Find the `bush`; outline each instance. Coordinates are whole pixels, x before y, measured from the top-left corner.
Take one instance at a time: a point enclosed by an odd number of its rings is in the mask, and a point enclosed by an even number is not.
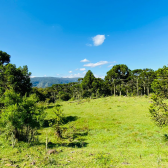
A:
[[[83,96],[82,94],[83,98],[87,98],[91,96],[91,91],[85,90],[84,89]]]
[[[61,94],[60,99],[64,101],[68,101],[70,98],[71,100],[71,98],[70,94],[66,93],[62,93],[64,94]]]
[[[53,109],[54,116],[53,114],[52,118],[50,122],[50,126],[52,126],[54,128],[55,132],[55,133],[57,136],[57,137],[61,139],[62,137],[63,129],[62,124],[63,126],[63,118],[64,116],[62,112],[64,111],[61,109],[61,105],[57,104]]]
[[[151,114],[152,118],[156,123],[157,125],[161,127],[166,126],[168,125],[168,108],[167,104],[163,102],[164,100],[164,99],[157,95],[153,94],[152,98],[153,102],[150,106],[149,110]]]
[[[36,130],[38,128],[41,126],[45,116],[44,109],[43,107],[39,106],[36,104],[37,100],[37,96],[33,94],[26,98],[26,94],[23,98],[12,89],[10,90],[6,90],[0,101],[4,103],[4,107],[1,111],[1,118],[0,118],[4,131],[5,136],[8,140],[13,139],[21,140],[29,142],[34,141]]]

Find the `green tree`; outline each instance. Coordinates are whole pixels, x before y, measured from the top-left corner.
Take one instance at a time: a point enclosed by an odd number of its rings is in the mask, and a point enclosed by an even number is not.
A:
[[[164,68],[159,68],[155,73],[156,77],[152,83],[152,86],[151,86],[155,94],[159,95],[159,96],[164,98],[168,98],[168,67],[164,66],[162,67]]]
[[[89,69],[88,71],[84,77],[81,83],[81,84],[83,91],[83,97],[87,97],[91,96],[92,91],[93,87],[93,85],[92,84],[95,78],[95,77],[91,71]]]
[[[64,115],[63,114],[63,110],[61,109],[61,105],[58,104],[56,105],[55,106],[52,111],[53,111],[54,115],[52,115],[50,126],[52,126],[54,128],[55,132],[55,134],[56,134],[58,138],[62,138],[62,134],[64,129],[63,128],[63,123],[64,125],[63,119]]]
[[[0,119],[4,129],[4,132],[7,138],[12,139],[16,139],[25,141],[30,142],[34,140],[35,136],[36,129],[40,127],[42,124],[45,115],[43,107],[39,107],[37,103],[36,105],[37,99],[36,95],[30,95],[30,97],[24,96],[23,97],[12,89],[9,90],[6,90],[0,100],[4,105],[4,106],[1,110],[0,115],[1,113],[1,117]]]
[[[129,75],[130,71],[128,67],[126,67],[128,66],[123,64],[119,64],[114,66],[113,66],[111,70],[108,71],[106,77],[105,75],[105,80],[109,82],[110,84],[111,82],[111,87],[115,88],[114,89],[114,95],[115,97],[116,89],[116,85],[118,84],[120,85],[119,89],[120,87],[120,96],[121,94],[121,81],[126,81]],[[112,91],[112,88],[111,89]]]
[[[17,68],[16,67],[14,64],[10,64],[10,55],[7,54],[7,53],[0,51],[0,97],[5,91],[5,90],[10,88],[11,87],[18,93],[19,93],[23,96],[24,96],[26,92],[28,95],[31,90],[31,88],[32,84],[30,82],[30,77],[31,73],[29,72],[28,71],[28,67],[26,66],[21,67]]]
[[[142,69],[136,69],[132,71],[133,78],[136,80],[136,85],[137,93],[137,97],[139,94],[139,82],[140,76],[142,72]]]
[[[149,111],[151,114],[153,120],[155,121],[157,125],[161,127],[166,126],[168,125],[168,107],[166,103],[165,103],[163,98],[156,94],[155,93],[152,97],[153,102],[152,103],[150,106]]]
[[[5,52],[4,52],[0,50],[0,66],[4,64],[4,63],[8,64],[10,61],[10,55]]]
[[[100,78],[95,78],[93,82],[92,81],[93,90],[96,95],[96,99],[99,95],[103,90],[105,86],[104,85],[104,80]]]
[[[165,101],[168,97],[168,67],[164,66],[163,68],[159,68],[156,72],[156,78],[152,83],[152,88],[154,92],[154,93],[152,97],[153,102],[150,106],[149,110],[153,119],[156,123],[159,126],[163,127],[168,125],[168,107]]]
[[[81,83],[82,84],[82,88],[85,89],[92,89],[92,84],[95,78],[95,77],[91,71],[89,69],[88,71],[85,75]]]
[[[147,69],[143,69],[140,75],[140,76],[142,79],[142,84],[144,92],[144,94],[144,96],[146,92],[147,93],[147,95],[149,95],[151,87],[151,85],[156,76],[155,77],[155,73],[154,70],[146,68]],[[146,91],[146,87],[147,88],[147,92]]]

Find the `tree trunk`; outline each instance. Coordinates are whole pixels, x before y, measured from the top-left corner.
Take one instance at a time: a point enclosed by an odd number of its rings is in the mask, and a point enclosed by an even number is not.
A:
[[[147,93],[149,97],[149,79],[147,78],[148,81],[147,86]]]
[[[147,93],[149,97],[149,85],[147,88]]]
[[[137,79],[137,97],[139,94],[139,92],[138,89],[139,91],[138,86],[138,77]]]
[[[120,97],[121,95],[121,83],[120,85]]]
[[[115,95],[115,82],[114,84],[114,97]]]

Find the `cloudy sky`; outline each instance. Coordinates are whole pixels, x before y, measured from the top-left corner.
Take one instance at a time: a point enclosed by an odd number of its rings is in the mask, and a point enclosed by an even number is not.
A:
[[[111,69],[114,64],[126,64],[130,69],[151,68],[155,70],[168,64],[168,0],[109,0],[68,0],[1,0],[0,3],[0,50],[4,51],[11,55],[11,62],[17,66],[28,65],[29,71],[32,72],[32,76],[76,77],[83,77],[89,69],[98,77],[104,77],[107,71]]]

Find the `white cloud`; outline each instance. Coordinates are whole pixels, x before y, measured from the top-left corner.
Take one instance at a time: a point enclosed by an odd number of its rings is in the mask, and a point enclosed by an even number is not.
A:
[[[105,39],[105,35],[96,35],[96,36],[92,38],[94,45],[94,46],[98,46],[102,44],[103,43]]]
[[[76,71],[80,69],[77,69],[79,68],[75,69]]]
[[[84,65],[84,66],[91,67],[101,66],[102,65],[110,63],[107,61],[100,61],[96,63],[89,63]]]
[[[47,75],[44,75],[45,78]]]
[[[93,75],[97,78],[101,78],[104,79],[106,77],[104,76],[100,76],[95,74]]]
[[[80,68],[80,71],[85,71],[87,69],[83,68]]]
[[[87,71],[83,71],[83,74],[86,74]]]
[[[35,78],[37,76],[30,76],[30,78]]]
[[[88,43],[85,45],[91,47],[93,45]]]
[[[112,67],[114,65],[112,64],[107,67]]]
[[[84,76],[84,74],[82,73],[78,73],[76,74],[71,74],[68,76],[63,76],[63,78],[83,78]]]
[[[89,60],[85,59],[83,60],[79,61],[81,62],[89,62]]]
[[[107,67],[110,67],[115,66],[113,65],[117,62],[115,61],[111,62],[108,63],[111,63],[113,63]]]
[[[69,71],[69,73],[72,73],[72,71]]]

